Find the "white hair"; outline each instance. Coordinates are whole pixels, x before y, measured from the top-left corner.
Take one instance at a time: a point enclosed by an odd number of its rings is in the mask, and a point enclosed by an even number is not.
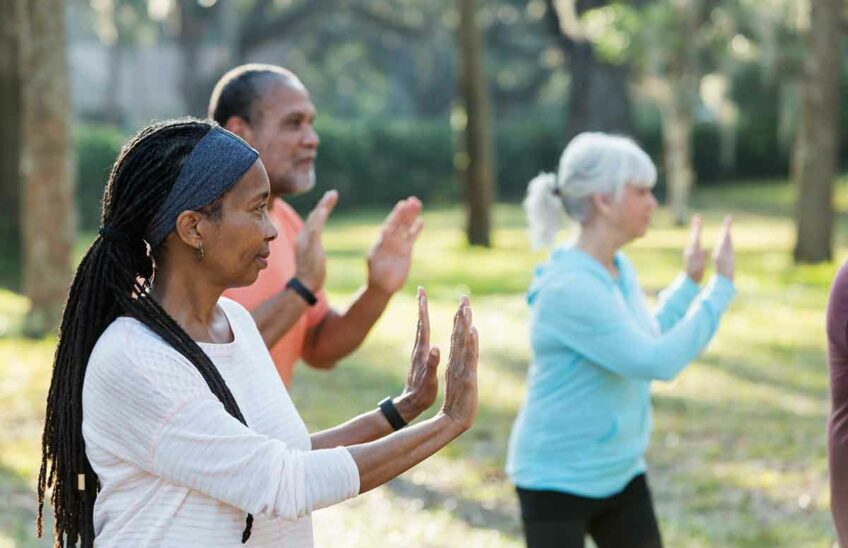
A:
[[[589,216],[592,195],[610,195],[619,200],[626,184],[649,188],[655,186],[657,175],[656,167],[648,155],[631,139],[627,137],[596,132],[578,134],[566,147],[561,157],[557,174],[543,173],[529,181],[527,195],[523,203],[527,216],[532,244],[535,249],[553,244],[557,233],[565,223],[566,215],[578,222],[585,222]]]

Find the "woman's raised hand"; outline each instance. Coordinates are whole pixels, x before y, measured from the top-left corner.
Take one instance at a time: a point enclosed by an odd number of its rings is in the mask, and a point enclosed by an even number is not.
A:
[[[447,366],[444,403],[438,414],[430,419],[366,443],[354,443],[346,445],[358,468],[360,479],[360,494],[365,492],[392,479],[432,455],[471,427],[476,414],[478,401],[477,388],[478,336],[472,324],[471,311],[467,297],[463,297],[454,319],[449,361]],[[436,370],[438,362],[438,351],[429,347],[429,326],[426,295],[419,289],[419,322],[411,368],[405,393],[409,402],[414,393],[421,405],[433,403],[437,389]]]
[[[472,325],[472,314],[468,298],[463,296],[454,318],[454,322],[449,359],[446,371],[446,378],[445,397],[441,413],[453,420],[456,425],[463,431],[470,428],[476,415],[478,402],[477,385],[477,369],[479,353],[477,329]]]
[[[713,259],[715,263],[716,273],[733,281],[735,270],[735,254],[731,237],[732,217],[728,214],[724,219],[722,231],[717,244],[713,252]]]
[[[424,288],[418,288],[418,320],[416,336],[411,358],[411,363],[403,393],[396,402],[396,407],[405,421],[409,422],[431,406],[437,397],[438,387],[437,369],[440,359],[440,353],[438,347],[430,347],[430,329],[427,298]]]
[[[687,274],[694,282],[699,283],[702,281],[706,265],[707,253],[701,246],[701,238],[702,220],[700,216],[696,214],[692,218],[689,243],[684,250],[684,258],[685,270]]]

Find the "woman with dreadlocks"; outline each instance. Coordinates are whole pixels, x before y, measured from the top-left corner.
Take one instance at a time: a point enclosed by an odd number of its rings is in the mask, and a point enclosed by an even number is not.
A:
[[[419,327],[403,394],[335,428],[310,435],[289,398],[251,316],[240,305],[220,296],[227,288],[251,284],[266,264],[269,243],[277,235],[266,214],[270,183],[255,150],[230,133],[208,122],[186,119],[155,124],[142,130],[121,150],[105,189],[100,233],[78,267],[64,311],[47,405],[40,476],[38,530],[46,490],[52,487],[56,546],[232,546],[247,542],[254,546],[312,546],[311,512],[377,487],[433,454],[472,425],[477,408],[477,335],[467,298],[462,299],[454,320],[443,407],[433,418],[395,433],[436,401],[438,350],[430,347],[426,294],[419,289]],[[328,215],[319,206],[314,215]]]

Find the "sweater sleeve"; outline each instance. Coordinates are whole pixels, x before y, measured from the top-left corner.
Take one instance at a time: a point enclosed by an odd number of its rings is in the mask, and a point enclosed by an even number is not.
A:
[[[704,349],[716,331],[720,317],[729,304],[735,292],[732,282],[722,277],[714,278],[688,314],[668,331],[658,336],[653,335],[633,318],[622,298],[601,280],[589,277],[568,277],[540,292],[535,308],[534,326],[538,332],[533,336],[570,348],[590,361],[620,375],[647,380],[653,379],[668,380],[673,378]]]
[[[340,502],[359,494],[359,471],[348,450],[344,447],[312,451],[291,450],[281,441],[255,433],[228,414],[217,400],[199,399],[186,403],[165,423],[153,441],[153,472],[159,476],[194,489],[247,512],[293,520],[310,514],[314,510]]]
[[[663,334],[667,331],[683,318],[692,302],[697,296],[700,288],[697,283],[684,273],[680,273],[675,279],[672,284],[660,293],[655,313],[655,317]]]
[[[247,512],[294,520],[322,507],[334,504],[359,494],[359,475],[356,465],[347,449],[339,448],[315,451],[294,450],[281,441],[255,432],[230,415],[209,390],[199,373],[183,356],[159,340],[113,342],[96,348],[89,363],[84,390],[84,434],[88,443],[96,444],[115,456],[167,481],[186,486]]]
[[[838,539],[841,546],[848,546],[848,333],[848,264],[842,266],[834,281],[828,303],[827,318],[828,361],[831,404],[831,410],[828,421],[828,453],[831,494],[831,512]]]

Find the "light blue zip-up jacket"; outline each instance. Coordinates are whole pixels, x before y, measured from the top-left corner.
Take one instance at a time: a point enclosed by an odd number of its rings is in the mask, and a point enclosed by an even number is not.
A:
[[[525,489],[554,490],[589,497],[608,497],[621,491],[633,477],[645,471],[644,454],[649,440],[652,423],[650,384],[653,379],[670,380],[703,351],[717,329],[720,317],[736,293],[732,281],[722,276],[715,276],[704,290],[683,273],[661,295],[655,313],[649,310],[632,264],[621,251],[614,256],[619,273],[617,280],[595,259],[577,247],[560,247],[553,252],[548,262],[538,267],[527,297],[531,309],[530,332],[532,359],[528,372],[527,395],[511,432],[506,469],[514,484]]]

